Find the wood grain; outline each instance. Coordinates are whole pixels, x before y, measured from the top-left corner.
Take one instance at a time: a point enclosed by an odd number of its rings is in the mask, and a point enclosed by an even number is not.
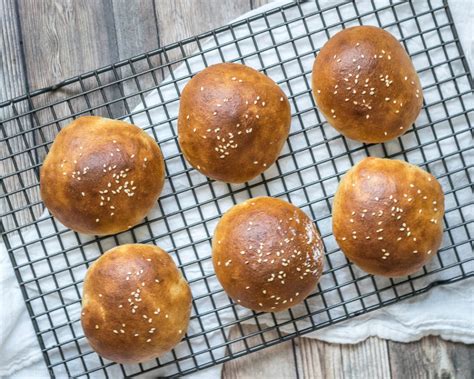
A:
[[[138,1],[122,0],[112,0],[113,11],[118,53],[118,56],[120,60],[135,56],[159,47],[158,25],[156,21],[155,12],[155,6],[153,0],[142,0]]]
[[[300,364],[299,369],[301,377],[348,378],[354,379],[375,378],[386,378],[390,377],[390,370],[388,350],[386,341],[372,337],[361,343],[354,345],[346,345],[330,344],[317,340],[304,338],[300,338],[298,343],[299,349],[297,349]]]
[[[225,25],[229,21],[250,10],[250,0],[176,0],[167,2],[166,6],[156,6],[156,16],[159,28],[160,44],[165,45],[196,35],[217,27]],[[198,46],[194,43],[190,43],[183,46],[183,52],[175,49],[167,54],[167,62],[173,62],[182,57],[183,53],[187,54],[197,50]],[[163,0],[157,3],[163,5]]]
[[[117,41],[114,25],[114,18],[111,0],[94,1],[82,0],[19,0],[19,9],[23,35],[34,37],[24,39],[24,47],[28,77],[32,89],[41,88],[118,60]]]
[[[271,0],[251,0],[251,5],[252,9],[255,9],[259,7],[267,4],[273,1]]]
[[[162,45],[166,44],[202,33],[214,28],[225,25],[229,21],[250,10],[250,0],[178,0],[172,1],[160,0],[156,9],[156,13],[159,29],[160,41]],[[166,6],[163,5],[166,1]]]
[[[15,0],[0,0],[0,102],[22,95],[27,89],[27,81],[24,68],[24,61],[21,52],[21,38],[17,10],[15,6]],[[19,170],[27,169],[32,166],[31,157],[27,154],[19,154],[14,158],[10,158],[0,161],[0,169],[3,177]],[[38,206],[18,211],[13,215],[6,216],[2,221],[7,229],[12,228],[16,225],[23,225],[32,221],[41,211],[41,207]],[[0,209],[1,214],[12,208],[17,209],[24,207],[28,201],[35,202],[39,200],[38,193],[26,193],[27,199],[22,191],[1,200]],[[33,144],[33,137],[30,133],[23,138],[13,138],[2,144],[0,154],[3,158],[23,151]],[[8,191],[28,187],[36,183],[35,173],[31,169],[21,176],[15,175],[4,178],[4,184]],[[3,137],[14,135],[22,130],[30,127],[29,119],[23,118],[21,124],[14,122],[8,122],[3,125]],[[0,120],[4,120],[15,115],[12,107],[0,108]],[[27,102],[16,105],[16,112],[21,113],[28,110]]]
[[[299,377],[304,378],[314,378],[323,377],[327,379],[338,378],[344,377],[344,372],[342,364],[342,353],[340,345],[336,344],[329,344],[319,341],[306,338],[298,338],[296,341],[296,347],[298,367]]]
[[[123,60],[157,49],[160,45],[158,30],[158,25],[156,21],[155,4],[152,0],[135,1],[125,0],[112,0],[114,19],[114,27],[116,32],[118,59]],[[124,104],[124,110],[127,114],[138,104],[143,102],[147,93],[140,95],[134,95],[140,92],[154,88],[163,78],[162,72],[158,70],[151,73],[142,74],[137,82],[133,79],[127,80],[122,83],[120,89],[125,95],[129,96]],[[126,78],[133,74],[141,73],[153,67],[158,67],[161,63],[160,55],[153,55],[147,60],[141,60],[121,68],[118,70],[121,78]]]
[[[353,345],[346,345],[341,348],[342,353],[342,365],[345,378],[361,379],[366,378],[390,378],[390,369],[388,349],[386,341],[375,337],[371,337],[361,343]]]
[[[240,358],[237,358],[225,364],[222,374],[222,378],[231,379],[278,378],[282,378],[289,379],[297,377],[296,364],[294,358],[292,341],[287,341],[265,349],[253,354],[246,355]],[[262,344],[261,336],[247,339],[247,345],[249,348]],[[246,347],[243,341],[231,345],[230,349],[233,353],[244,350]],[[256,326],[250,325],[245,325],[241,327],[246,335],[258,330]],[[237,327],[232,327],[230,334],[230,338],[237,338],[243,336]],[[275,331],[265,333],[266,340],[270,340],[278,338],[278,333]]]
[[[389,341],[388,346],[390,354],[391,371],[393,379],[418,378],[469,379],[474,378],[474,346],[457,343],[448,342],[433,336],[424,338],[418,342],[405,344]]]
[[[117,45],[111,0],[97,1],[77,0],[19,0],[19,13],[23,35],[35,37],[26,38],[23,45],[28,80],[32,89],[36,89],[46,87],[71,77],[118,60]],[[118,94],[115,88],[102,92],[94,92],[71,101],[69,105],[64,102],[57,106],[35,113],[36,123],[42,125],[52,121],[70,116],[71,110],[75,113],[90,113],[86,111],[100,104]],[[34,106],[39,107],[95,87],[99,81],[104,84],[114,79],[110,74],[98,78],[94,77],[37,97],[33,99]],[[40,129],[36,138],[41,142],[51,142],[59,129],[71,121],[69,118],[63,121]],[[105,116],[119,112],[116,104],[109,108],[103,107],[94,111],[97,114]],[[40,159],[47,153],[47,149],[40,149]]]

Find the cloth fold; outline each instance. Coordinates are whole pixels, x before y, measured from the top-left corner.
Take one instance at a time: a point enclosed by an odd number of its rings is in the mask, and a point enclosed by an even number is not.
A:
[[[311,333],[306,337],[319,339],[332,343],[356,343],[372,336],[403,342],[413,341],[428,335],[436,335],[448,340],[466,343],[474,343],[474,313],[473,278],[449,285],[436,287],[424,294]],[[0,254],[0,375],[16,378],[41,378],[49,376],[42,358],[41,351],[5,248],[2,244]],[[11,246],[19,248],[24,243],[29,243],[30,259],[39,260],[35,265],[36,275],[47,275],[51,270],[42,259],[48,254],[56,270],[81,264],[85,256],[89,259],[97,258],[100,253],[92,237],[79,236],[85,247],[79,251],[75,234],[68,232],[62,235],[61,243],[55,238],[47,239],[43,245],[34,242],[38,237],[47,235],[54,230],[50,221],[44,216],[43,221],[38,224],[39,230],[31,230],[23,236],[23,241],[12,239]],[[142,127],[149,127],[151,118],[154,126],[167,121],[159,104],[164,100],[177,98],[174,85],[166,86],[170,81],[169,77],[161,87],[160,93],[153,91],[145,99],[145,104],[139,104],[134,111],[138,114],[128,121]],[[474,8],[472,2],[464,0],[450,3],[460,37],[468,59],[472,62],[472,49],[473,43],[470,19]],[[66,286],[60,295],[72,304],[68,309],[68,316],[77,321],[80,311],[79,296],[74,286],[67,287],[72,278],[57,275],[56,279],[60,285]],[[196,249],[202,261],[201,266],[191,265],[184,270],[188,280],[196,279],[213,272],[209,256],[209,248]],[[272,51],[259,57],[249,57],[245,63],[256,68],[260,67],[259,58],[267,64],[278,59],[286,59],[294,55],[293,47],[289,44],[278,49],[279,57]],[[187,246],[190,237],[176,233],[174,243],[184,248],[179,251],[183,263],[196,259],[196,252]],[[194,74],[203,68],[202,56],[188,58],[187,65],[174,69],[174,79],[186,75],[190,68]],[[235,47],[230,45],[205,56],[208,64],[221,61],[221,53],[228,61],[236,57]],[[221,44],[248,33],[243,26],[234,30],[235,35],[219,34]],[[217,366],[193,375],[197,377],[219,377],[221,366]],[[153,128],[159,140],[169,140],[171,129],[160,126]],[[289,1],[277,1],[239,17],[245,18]],[[68,340],[73,332],[65,327],[58,327],[57,332],[59,342]],[[210,290],[204,284],[194,283],[192,289],[194,297],[205,294]],[[241,53],[255,51],[254,41],[243,40],[239,44]],[[304,34],[304,23],[290,23],[292,36]],[[68,319],[64,313],[51,314],[54,319],[54,325],[67,325]],[[224,340],[221,331],[206,335],[213,346]],[[201,339],[192,339],[193,351],[206,351],[206,343]],[[278,41],[290,38],[286,30],[276,28],[272,36]],[[165,156],[171,156],[177,151],[171,140],[162,146]],[[213,298],[216,306],[228,304],[228,299],[222,291]],[[55,291],[55,283],[51,280],[42,282],[41,292]],[[182,169],[181,162],[170,159],[168,166],[171,173]],[[25,288],[30,298],[39,295],[38,289],[31,282]],[[186,180],[179,181],[174,179],[174,190],[180,189],[184,191],[190,186]],[[202,229],[190,230],[192,241],[202,240]],[[253,32],[267,28],[265,19],[260,22],[252,22]],[[232,323],[236,315],[230,311],[221,317],[221,322]],[[268,34],[263,33],[256,37],[256,43],[263,46],[268,42]],[[163,224],[151,225],[152,232],[157,236],[163,235]],[[135,234],[138,239],[146,239],[148,231],[144,228],[137,228]],[[115,246],[115,241],[111,238],[101,241],[103,250]],[[187,223],[199,222],[202,216],[189,212]],[[189,336],[201,332],[199,323],[191,323]],[[291,199],[296,205],[306,202],[301,194],[296,193]],[[111,377],[119,377],[124,375],[118,368],[112,368],[107,371]],[[77,267],[74,278],[81,281],[86,267]],[[176,350],[178,355],[189,353],[189,348],[181,343]],[[249,311],[239,307],[235,309],[241,319],[249,315]],[[265,315],[260,319],[263,324],[273,325],[272,317]],[[274,80],[282,79],[281,72],[276,69],[270,73]],[[73,355],[76,351],[74,346],[65,346],[66,356]],[[54,336],[45,332],[44,337],[48,344],[54,344]],[[177,114],[177,103],[167,105],[167,111]],[[217,325],[217,320],[210,317],[205,320],[208,329],[212,325]],[[179,220],[169,219],[170,227],[180,229]],[[226,354],[224,349],[218,349],[213,352],[216,359]],[[77,360],[69,365],[77,365],[77,373],[84,370],[81,362]],[[38,317],[41,330],[45,330],[48,321]],[[211,291],[219,289],[218,283],[214,280],[209,283]],[[216,40],[211,40],[202,46],[210,49],[215,46]],[[222,199],[221,210],[227,209],[232,203]],[[302,62],[307,70],[311,65],[312,56]],[[209,192],[204,190],[197,189],[197,196],[209,196]],[[60,305],[60,301],[50,295],[51,306]],[[152,374],[166,375],[169,371],[166,367]],[[299,104],[303,110],[311,106],[302,99]],[[377,24],[376,19],[366,18],[364,24]],[[91,351],[83,339],[81,346],[82,351]],[[161,210],[154,209],[150,217],[159,217]],[[193,171],[191,180],[199,180],[199,174]],[[289,316],[285,314],[278,314],[279,320],[286,320]],[[216,184],[215,188],[225,191],[226,185]],[[203,354],[195,359],[204,361],[209,358]],[[274,166],[268,170],[270,176],[277,172]],[[56,376],[69,374],[65,371],[55,371]],[[314,7],[314,2],[307,2],[302,7]],[[172,188],[168,184],[163,193],[170,193]],[[174,247],[163,242],[165,251]],[[147,113],[139,111],[157,105]],[[61,257],[67,248],[67,262]],[[164,209],[163,213],[175,211],[170,204],[170,209]],[[57,352],[51,352],[53,359],[58,360]],[[320,2],[321,6],[330,4],[329,0]],[[338,279],[347,280],[342,271]],[[297,40],[294,46],[305,49]],[[296,183],[288,178],[290,188]],[[25,272],[22,280],[27,280],[29,275]],[[31,301],[31,307],[41,306]],[[290,326],[282,331],[291,332]],[[186,197],[179,200],[186,204]],[[180,90],[185,85],[179,82]],[[86,359],[94,360],[91,354]],[[318,22],[312,19],[307,22]]]

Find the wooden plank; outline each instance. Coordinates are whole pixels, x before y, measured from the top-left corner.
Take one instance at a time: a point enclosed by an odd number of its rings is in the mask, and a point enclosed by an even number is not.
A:
[[[387,343],[385,340],[374,337],[371,337],[366,340],[358,344],[352,345],[341,345],[342,364],[345,378],[363,379],[366,378],[390,378],[390,363]]]
[[[162,46],[193,36],[224,25],[233,19],[250,10],[250,0],[195,0],[191,2],[187,0],[177,0],[173,1],[161,1],[157,3],[156,10],[156,16],[159,30],[160,42]],[[172,62],[184,56],[177,48],[167,54],[168,62]],[[197,45],[193,42],[185,45],[183,49],[186,55],[197,49]]]
[[[294,357],[292,341],[286,341],[255,353],[249,354],[226,363],[222,373],[222,378],[231,379],[278,378],[282,378],[289,379],[297,377],[296,364]],[[246,349],[245,343],[241,341],[231,345],[230,349],[234,353]],[[253,337],[247,340],[247,346],[250,347],[262,344],[263,340],[259,337]],[[236,325],[230,332],[230,340],[243,336]],[[250,325],[244,325],[242,328],[245,335],[249,334],[258,330],[256,326]],[[277,338],[279,334],[275,331],[265,333],[265,340],[271,340]]]
[[[19,26],[17,20],[17,13],[15,7],[15,0],[0,0],[0,58],[1,62],[0,69],[0,95],[1,101],[18,96],[24,93],[26,89],[26,82],[23,67],[23,61],[21,53]]]
[[[24,46],[27,74],[31,89],[36,89],[52,85],[70,77],[92,70],[118,60],[117,44],[111,0],[98,1],[76,0],[19,0],[19,10],[22,32],[25,37]],[[67,104],[63,104],[35,113],[36,124],[42,125],[56,119],[67,117],[73,112],[79,114],[95,108],[118,95],[117,87],[101,91],[96,91],[85,96],[81,96]],[[82,92],[110,82],[115,78],[110,74],[104,74],[98,77],[93,77],[47,94],[36,97],[33,101],[35,108]],[[68,119],[62,122],[41,128],[38,132],[37,138],[41,142],[52,141],[60,128],[72,120]],[[114,116],[120,113],[120,105],[113,105],[92,110],[93,113],[106,116]],[[40,149],[40,159],[46,154],[46,149]]]
[[[361,343],[353,345],[348,345],[330,344],[317,340],[301,337],[298,342],[297,358],[300,377],[346,378],[362,379],[369,378],[386,378],[390,377],[389,356],[386,341],[376,338],[370,338]]]
[[[252,9],[255,9],[259,7],[269,3],[275,0],[251,0],[251,5]]]
[[[152,0],[140,0],[140,2],[127,0],[112,0],[114,20],[118,50],[118,56],[120,60],[141,54],[159,47],[158,27],[155,16],[155,7]]]
[[[118,60],[117,42],[111,0],[96,1],[80,0],[19,0],[19,8],[21,20],[22,32],[25,37],[24,44],[27,70],[30,83],[32,89],[45,87],[60,81]]]
[[[177,0],[175,1],[158,1],[156,8],[156,15],[158,23],[160,42],[163,45],[183,39],[209,30],[224,25],[233,19],[250,10],[250,0],[195,0],[191,2],[187,0]]]
[[[155,11],[155,5],[153,0],[147,0],[130,2],[129,0],[112,0],[119,59],[123,60],[157,49],[159,46],[158,26],[156,22]],[[138,104],[143,102],[146,95],[155,87],[157,83],[163,79],[161,71],[153,71],[153,73],[146,73],[138,76],[137,80],[133,79],[125,80],[121,86],[124,94],[129,96],[126,101],[125,111],[130,111]],[[161,60],[159,55],[153,55],[148,60],[144,59],[137,62],[131,63],[133,70],[128,65],[119,69],[121,78],[127,79],[131,74],[138,74],[160,65]]]
[[[330,344],[317,340],[301,337],[296,340],[297,366],[300,378],[325,378],[329,379],[336,378],[342,378],[344,375],[342,364],[342,356],[340,344]]]
[[[391,372],[394,379],[415,378],[450,378],[469,379],[474,377],[474,346],[445,341],[438,337],[430,336],[413,343],[404,344],[389,341],[388,345],[390,353]]]
[[[0,102],[19,96],[26,92],[27,86],[23,57],[21,53],[21,37],[15,0],[0,0]],[[15,214],[3,218],[4,226],[8,229],[18,225],[27,224],[40,214],[42,208],[37,206],[15,212]],[[28,169],[32,164],[30,157],[27,153],[0,161],[0,169],[3,175],[7,176],[19,170]],[[32,144],[32,135],[27,135],[23,138],[14,138],[2,143],[0,155],[3,158],[22,151]],[[7,192],[34,185],[36,181],[35,173],[30,170],[25,172],[22,176],[16,175],[5,178],[4,183]],[[18,192],[1,201],[0,210],[2,214],[11,209],[21,209],[26,203],[25,192]],[[3,124],[4,133],[2,137],[15,135],[23,128],[27,129],[30,125],[28,120],[23,119],[21,125],[15,122],[8,122]],[[20,113],[28,110],[27,102],[17,104],[15,112],[11,106],[0,110],[0,121],[14,116],[16,112]],[[30,201],[39,201],[38,193],[26,193]]]

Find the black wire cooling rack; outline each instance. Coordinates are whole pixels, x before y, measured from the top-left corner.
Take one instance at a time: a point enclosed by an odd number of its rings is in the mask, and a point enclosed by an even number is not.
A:
[[[79,76],[0,104],[2,156],[2,234],[51,376],[94,377],[134,376],[153,370],[153,375],[181,375],[205,368],[427,291],[431,287],[460,280],[474,275],[472,182],[474,149],[472,136],[473,82],[447,3],[441,0],[421,1],[321,1],[288,4],[203,34]],[[45,213],[39,196],[39,169],[56,133],[74,118],[87,113],[128,120],[143,127],[157,139],[165,156],[168,171],[164,193],[145,222],[120,235],[97,238],[80,235],[66,229]],[[330,226],[331,203],[340,177],[356,162],[368,155],[383,156],[412,162],[433,173],[441,183],[446,195],[445,235],[439,254],[419,272],[409,277],[393,280],[367,275],[348,262],[335,243]],[[235,61],[251,65],[275,79],[288,95],[292,106],[292,128],[288,142],[277,163],[258,178],[244,185],[229,185],[209,180],[188,166],[179,150],[176,138],[176,118],[180,91],[188,80],[205,66],[220,61]],[[193,293],[193,310],[190,328],[184,340],[169,354],[144,364],[123,366],[102,359],[88,346],[80,326],[80,305],[83,279],[87,267],[105,251],[114,246],[126,242],[157,243],[171,254],[190,283]],[[305,302],[278,314],[254,313],[232,303],[214,278],[210,256],[210,243],[213,229],[221,214],[231,206],[247,198],[260,195],[277,196],[293,202],[314,218],[326,246],[325,270],[318,288]],[[402,42],[414,61],[424,89],[424,106],[415,126],[399,139],[384,144],[366,145],[347,140],[332,129],[319,114],[311,96],[310,79],[313,57],[328,38],[343,28],[360,24],[379,25],[392,33]]]

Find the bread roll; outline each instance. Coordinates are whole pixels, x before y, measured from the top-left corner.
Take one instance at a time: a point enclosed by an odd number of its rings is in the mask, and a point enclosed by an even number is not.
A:
[[[323,245],[315,225],[305,213],[288,202],[270,197],[257,197],[238,204],[225,213],[216,228],[212,245],[212,253],[213,263],[217,277],[227,294],[240,305],[258,311],[280,311],[291,307],[304,300],[315,288],[321,276],[323,265]]]
[[[191,293],[187,283],[169,255],[154,245],[129,244],[116,247],[103,254],[88,270],[84,282],[81,323],[87,340],[95,351],[103,357],[119,363],[134,363],[143,362],[161,355],[170,350],[182,339],[188,327],[191,308]]]
[[[332,126],[347,137],[361,142],[374,143],[388,141],[401,135],[410,127],[417,117],[422,106],[422,88],[418,77],[410,58],[399,42],[389,33],[379,28],[371,26],[359,26],[346,29],[338,33],[325,44],[317,56],[313,65],[312,88],[315,99],[320,110]]]
[[[140,222],[156,203],[163,186],[165,173],[163,157],[159,148],[155,141],[139,128],[126,122],[93,116],[87,116],[78,118],[59,132],[42,166],[40,182],[41,196],[45,205],[53,216],[66,226],[80,233],[96,235],[114,234],[128,229]]]
[[[335,195],[332,215],[334,236],[341,249],[347,257],[362,269],[368,273],[390,277],[406,276],[417,271],[435,255],[441,243],[443,230],[442,221],[444,213],[444,196],[441,186],[433,176],[418,167],[402,161],[377,158],[366,158],[350,169],[341,181]]]
[[[268,77],[247,66],[231,63],[223,63],[211,66],[200,72],[188,82],[181,94],[178,122],[179,143],[184,156],[192,166],[210,178],[230,183],[241,183],[251,180],[263,172],[275,162],[288,136],[291,118],[289,101],[281,89]]]

